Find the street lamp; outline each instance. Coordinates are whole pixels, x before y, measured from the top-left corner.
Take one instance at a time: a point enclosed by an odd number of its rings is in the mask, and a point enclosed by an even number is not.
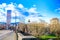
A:
[[[16,12],[15,14],[15,30],[16,36],[16,40],[18,40],[18,36],[16,24]]]
[[[30,22],[30,19],[27,21]]]

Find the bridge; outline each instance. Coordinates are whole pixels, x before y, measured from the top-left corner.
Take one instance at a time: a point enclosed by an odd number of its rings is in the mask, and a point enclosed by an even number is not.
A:
[[[24,40],[28,40],[28,39],[31,40],[32,39],[32,40],[34,39],[34,40],[37,40],[35,39],[36,38],[30,35],[26,35],[26,34],[23,35],[22,33],[17,33],[17,35],[16,34],[15,31],[12,30],[0,30],[0,40],[23,40],[24,39]],[[17,36],[18,35],[18,36]],[[17,39],[18,38],[18,39]]]

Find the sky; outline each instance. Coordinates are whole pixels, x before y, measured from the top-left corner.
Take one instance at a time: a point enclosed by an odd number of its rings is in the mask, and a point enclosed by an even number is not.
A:
[[[0,0],[0,22],[6,22],[6,15],[7,17],[6,12],[7,9],[12,10],[12,14],[10,15],[12,15],[11,20],[12,23],[14,23],[16,18],[17,21],[15,22],[20,22],[20,20],[23,21],[28,22],[26,21],[30,19],[32,21],[37,20],[35,21],[40,21],[35,19],[41,19],[47,21],[45,22],[49,22],[51,18],[60,18],[60,0]],[[15,14],[16,12],[16,16]],[[34,19],[33,20],[33,18],[34,18]]]

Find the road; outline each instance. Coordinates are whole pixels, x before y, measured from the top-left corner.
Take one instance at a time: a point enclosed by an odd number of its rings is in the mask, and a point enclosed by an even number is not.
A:
[[[0,30],[0,40],[16,40],[16,35],[14,31],[8,30]]]
[[[32,38],[33,40],[33,36],[24,36],[20,33],[18,33],[18,37],[15,32],[11,30],[0,30],[0,40],[17,40],[17,36],[18,38],[18,40],[22,40],[22,38]],[[35,40],[35,39],[34,38],[34,40]]]

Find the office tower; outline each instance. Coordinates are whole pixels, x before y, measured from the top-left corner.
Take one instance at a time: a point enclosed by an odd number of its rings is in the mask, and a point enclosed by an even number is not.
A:
[[[11,13],[12,11],[11,10],[7,10],[7,30],[9,28],[11,20]]]

